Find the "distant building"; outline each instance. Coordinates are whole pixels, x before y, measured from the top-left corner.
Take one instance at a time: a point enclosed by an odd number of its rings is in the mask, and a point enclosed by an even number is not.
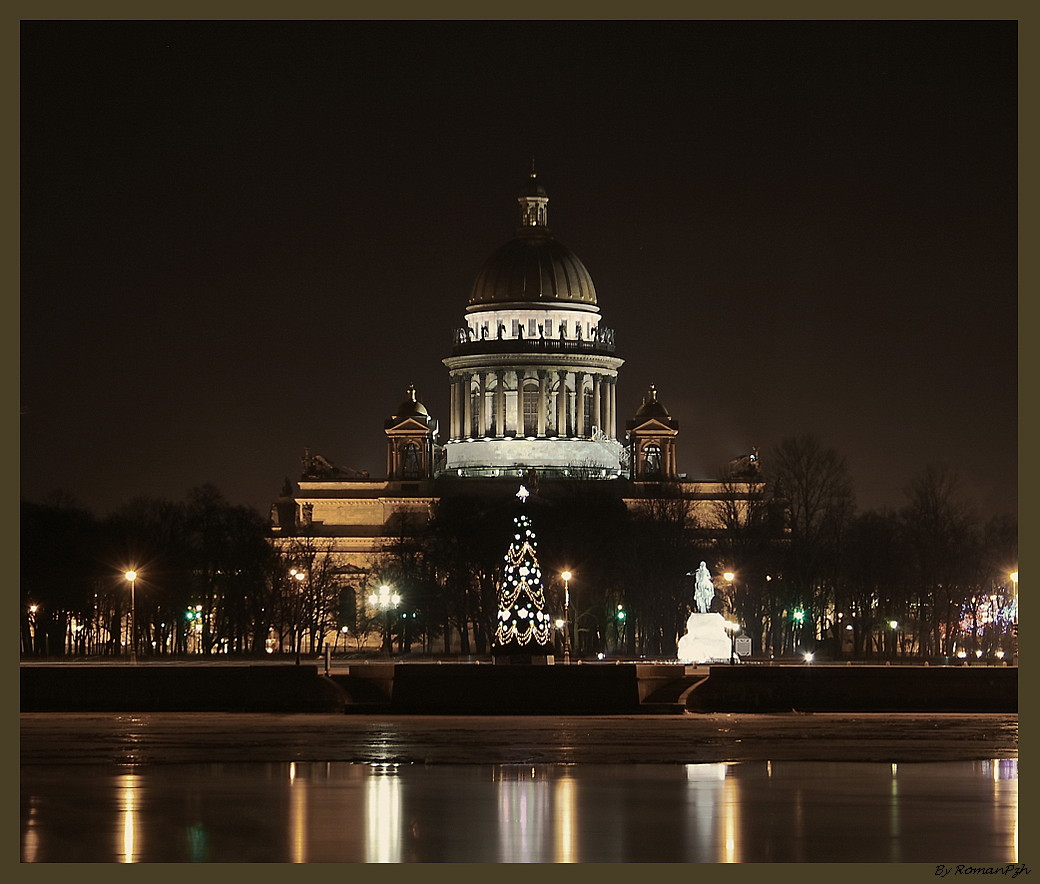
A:
[[[287,483],[272,509],[272,532],[279,545],[295,537],[325,537],[343,573],[360,589],[365,576],[395,543],[427,522],[437,499],[482,491],[513,494],[522,477],[546,484],[558,480],[609,483],[628,506],[665,493],[690,500],[701,524],[711,524],[715,502],[723,498],[751,499],[761,494],[757,452],[733,460],[727,478],[693,481],[678,473],[676,453],[679,425],[651,387],[618,439],[617,375],[625,361],[615,354],[615,331],[602,324],[595,285],[583,262],[549,231],[547,210],[548,196],[533,170],[518,195],[519,222],[514,236],[490,257],[476,277],[461,325],[454,332],[451,353],[443,361],[448,370],[450,401],[445,438],[413,388],[384,425],[387,447],[386,477],[379,479],[337,467],[320,455],[306,452],[297,485]]]

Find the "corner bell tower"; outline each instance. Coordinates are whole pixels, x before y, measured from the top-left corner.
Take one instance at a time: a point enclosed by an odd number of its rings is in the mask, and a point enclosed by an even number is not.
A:
[[[432,478],[434,466],[435,443],[439,423],[432,418],[417,397],[415,387],[408,386],[408,397],[399,407],[394,415],[385,421],[384,427],[387,438],[387,479],[392,480],[418,480]]]
[[[678,422],[657,399],[656,385],[651,385],[635,417],[626,422],[629,450],[629,460],[632,481],[664,481],[678,478],[676,454],[676,439],[679,431]]]

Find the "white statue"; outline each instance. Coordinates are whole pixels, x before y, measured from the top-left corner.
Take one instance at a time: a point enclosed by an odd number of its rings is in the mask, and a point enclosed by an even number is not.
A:
[[[708,612],[715,594],[714,585],[706,563],[702,560],[695,575],[695,585],[694,600],[698,612],[703,614]]]
[[[713,582],[706,563],[702,561],[696,572],[691,572],[687,575],[695,577],[694,599],[696,610],[689,615],[686,626],[686,632],[678,641],[677,657],[681,662],[700,664],[730,661],[739,662],[733,653],[732,641],[722,614],[708,612],[715,595]]]

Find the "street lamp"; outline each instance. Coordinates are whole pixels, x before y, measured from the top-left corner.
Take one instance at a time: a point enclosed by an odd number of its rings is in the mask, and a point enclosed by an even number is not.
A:
[[[731,641],[731,648],[730,665],[734,665],[735,661],[735,635],[740,629],[739,623],[727,621],[723,625],[727,632],[729,633]]]
[[[391,613],[401,602],[401,595],[392,592],[392,588],[386,584],[379,586],[379,591],[371,593],[368,599],[369,603],[383,611],[385,618],[385,632],[384,641],[388,654],[392,654],[392,643],[390,627]]]
[[[36,614],[40,607],[35,603],[31,603],[28,608],[29,644],[28,650],[34,655],[38,654],[37,621]]]
[[[129,632],[130,654],[130,663],[136,665],[137,661],[136,655],[135,632],[135,582],[138,576],[136,571],[132,569],[126,571],[124,574],[125,579],[130,583],[131,602]]]
[[[297,666],[300,662],[300,657],[302,650],[303,638],[306,631],[304,624],[305,593],[303,584],[307,579],[307,572],[292,567],[289,571],[290,578],[298,584],[299,592],[293,592],[292,601],[292,649],[295,653]],[[311,639],[313,651],[314,637],[312,631]]]
[[[564,659],[565,663],[570,663],[570,605],[569,582],[572,576],[572,572],[565,570],[560,574],[565,584],[565,600],[564,635]]]

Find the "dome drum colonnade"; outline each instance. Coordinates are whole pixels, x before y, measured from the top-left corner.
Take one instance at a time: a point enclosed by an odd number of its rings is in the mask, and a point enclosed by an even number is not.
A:
[[[443,361],[450,373],[450,419],[444,471],[460,476],[499,475],[503,464],[567,476],[577,470],[589,477],[613,478],[620,475],[621,448],[616,436],[616,378],[623,360],[614,355],[614,331],[599,325],[599,310],[591,277],[579,258],[551,236],[545,221],[548,198],[533,172],[519,196],[520,224],[515,236],[488,260],[475,282],[466,312],[466,325],[456,331],[452,355]]]

